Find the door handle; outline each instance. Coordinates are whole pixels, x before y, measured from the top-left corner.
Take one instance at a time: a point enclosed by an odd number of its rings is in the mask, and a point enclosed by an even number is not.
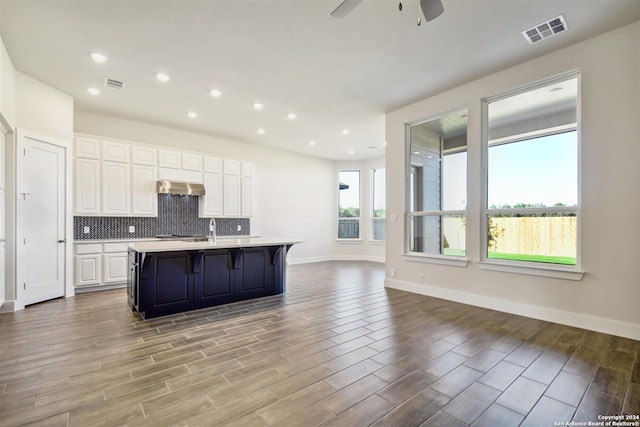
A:
[[[62,240],[58,240],[58,243],[66,243],[66,239],[60,239]]]

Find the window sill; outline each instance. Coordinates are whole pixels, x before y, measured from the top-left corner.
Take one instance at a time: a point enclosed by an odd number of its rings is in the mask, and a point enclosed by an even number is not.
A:
[[[381,240],[369,240],[368,243],[374,245],[384,246],[385,245],[385,241]]]
[[[412,253],[407,254],[402,254],[406,261],[413,262],[419,262],[428,263],[451,266],[460,267],[465,268],[469,262],[469,258],[464,257],[440,256]]]
[[[550,265],[539,265],[531,263],[504,262],[488,261],[484,260],[478,263],[481,269],[486,270],[504,272],[517,274],[537,276],[562,279],[567,280],[580,281],[586,272],[573,267],[566,267]]]
[[[361,244],[364,242],[360,239],[338,239],[335,241],[339,244]]]

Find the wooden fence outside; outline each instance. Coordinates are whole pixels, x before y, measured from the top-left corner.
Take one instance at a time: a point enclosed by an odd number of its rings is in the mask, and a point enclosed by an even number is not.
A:
[[[577,245],[577,225],[575,216],[569,216],[557,217],[552,216],[548,217],[494,217],[490,219],[493,234],[495,238],[490,250],[501,253],[564,256],[575,257]]]

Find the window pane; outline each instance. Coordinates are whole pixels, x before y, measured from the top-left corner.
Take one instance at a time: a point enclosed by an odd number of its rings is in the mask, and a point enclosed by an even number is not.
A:
[[[385,218],[373,218],[372,223],[373,227],[372,232],[372,239],[379,241],[386,241],[386,229],[385,222],[386,222]]]
[[[538,262],[559,264],[576,265],[577,245],[577,219],[575,214],[528,214],[526,215],[490,215],[488,221],[488,258],[509,260]]]
[[[492,208],[570,206],[577,206],[577,131],[563,133],[488,147],[488,208]]]
[[[442,215],[440,216],[413,216],[409,218],[410,236],[410,251],[419,253],[458,256],[466,256],[465,238],[466,218],[461,215]]]
[[[339,221],[338,238],[359,238],[360,197],[360,172],[356,170],[354,171],[339,171]]]
[[[386,180],[386,170],[383,168],[379,169],[373,169],[373,218],[384,218],[386,215],[386,190],[385,186]]]
[[[444,154],[442,163],[443,173],[443,210],[466,210],[467,169],[467,155],[466,151]]]

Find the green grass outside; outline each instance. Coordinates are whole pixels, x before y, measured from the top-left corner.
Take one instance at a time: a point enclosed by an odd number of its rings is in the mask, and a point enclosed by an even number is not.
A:
[[[498,259],[518,261],[536,262],[545,263],[568,265],[576,265],[576,257],[554,256],[537,255],[517,254],[504,253],[492,252],[488,252],[488,258],[494,259]]]
[[[576,265],[576,257],[552,256],[538,255],[516,254],[492,252],[488,252],[488,258],[493,259],[497,259],[518,261],[535,262],[568,265]],[[450,248],[445,248],[443,252],[444,255],[455,256],[466,256],[466,251],[462,249]]]

